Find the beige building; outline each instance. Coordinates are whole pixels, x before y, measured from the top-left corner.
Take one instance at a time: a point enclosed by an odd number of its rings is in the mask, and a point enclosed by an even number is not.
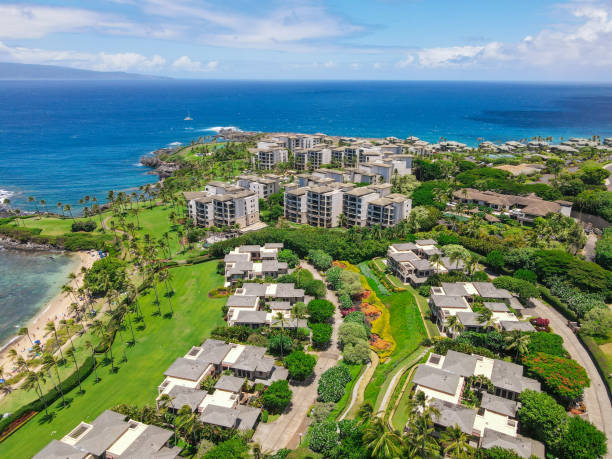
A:
[[[237,184],[241,187],[257,194],[258,198],[263,199],[267,199],[271,194],[278,193],[280,188],[280,177],[276,177],[271,174],[267,175],[269,176],[263,177],[252,175],[244,175],[238,176]]]
[[[225,184],[221,182],[209,182],[204,192],[188,192],[182,193],[187,202],[188,214],[196,226],[205,227],[221,227],[238,225],[241,229],[259,222],[259,206],[258,195],[252,191],[233,185]]]
[[[283,148],[275,147],[267,147],[265,148],[258,148],[257,152],[254,158],[256,165],[259,169],[270,170],[275,168],[277,164],[287,162],[288,160],[288,153],[287,149]]]
[[[295,168],[299,171],[303,171],[307,169],[318,169],[323,165],[327,165],[331,163],[331,149],[323,146],[317,146],[317,147],[295,150],[294,155]]]
[[[411,211],[412,203],[411,199],[404,195],[396,193],[394,193],[374,200],[368,203],[367,222],[367,226],[379,225],[385,228],[397,225],[400,221],[405,220],[409,217]]]
[[[368,214],[369,204],[378,199],[389,195],[391,188],[391,184],[381,184],[355,188],[343,194],[343,205],[342,212],[346,218],[346,222],[347,226],[366,226]]]

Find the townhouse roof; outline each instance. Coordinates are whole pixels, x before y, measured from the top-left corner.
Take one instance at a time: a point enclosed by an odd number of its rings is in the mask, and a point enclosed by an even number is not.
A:
[[[434,398],[430,401],[429,406],[437,409],[440,414],[433,417],[435,423],[444,427],[453,427],[457,424],[461,430],[468,435],[472,435],[474,423],[476,416],[476,411],[463,405],[459,405],[438,399]]]
[[[289,190],[285,190],[285,194],[293,195],[297,196],[304,195],[310,190],[310,187],[300,187],[293,189]]]
[[[180,451],[180,448],[171,449],[163,447],[173,435],[173,432],[154,425],[148,425],[145,430],[141,433],[125,451],[119,455],[119,459],[139,459],[145,457],[157,458],[159,453],[167,457],[176,457]],[[159,451],[163,449],[165,451]]]
[[[262,248],[258,245],[243,245],[238,247],[238,251],[241,253],[249,253],[260,252]]]
[[[269,243],[265,243],[264,248],[269,249],[282,249],[284,248],[284,244],[281,242],[277,243],[273,243],[267,242]]]
[[[489,449],[494,447],[498,447],[511,450],[521,457],[526,459],[531,457],[534,454],[532,446],[534,441],[520,436],[515,437],[485,427],[481,442],[481,447],[485,449]],[[544,457],[543,455],[537,454],[537,457]]]
[[[74,446],[79,449],[84,450],[96,456],[101,456],[107,448],[109,448],[125,431],[129,427],[125,421],[126,416],[106,409],[103,413],[90,423],[92,427],[83,437],[76,442]]]
[[[483,304],[485,308],[489,309],[493,312],[509,312],[509,308],[508,307],[505,303],[497,302],[484,302]]]
[[[389,257],[398,262],[411,262],[415,260],[419,260],[420,258],[414,253],[410,251],[406,252],[402,252],[390,253]]]
[[[224,262],[229,263],[227,262],[232,262],[249,261],[249,254],[247,253],[227,253],[224,258]]]
[[[244,283],[242,287],[242,291],[244,295],[251,296],[256,296],[261,297],[266,295],[267,287],[268,284],[252,283]]]
[[[216,405],[208,404],[201,413],[200,420],[205,423],[216,425],[227,428],[232,428],[236,427],[239,415],[238,411],[234,409]]]
[[[537,391],[541,390],[539,382],[530,378],[523,377],[523,367],[513,363],[495,359],[493,365],[490,379],[495,386],[502,389],[509,390],[516,393],[521,393],[524,389],[529,389]]]
[[[501,327],[504,331],[514,331],[531,332],[535,332],[536,330],[531,323],[524,321],[507,321],[503,320],[499,322]]]
[[[180,410],[185,405],[189,406],[192,411],[195,411],[205,397],[207,392],[201,390],[178,385],[176,385],[168,392],[168,396],[172,399],[172,405],[176,410]]]
[[[270,357],[266,357],[265,354],[266,348],[255,346],[245,346],[245,348],[239,356],[232,366],[232,368],[245,371],[253,371],[268,372],[274,367],[274,359]]]
[[[462,324],[467,327],[467,326],[478,327],[483,325],[479,320],[479,315],[472,311],[458,311],[456,314],[457,317]]]
[[[519,300],[519,299],[513,296],[509,301],[510,305],[513,309],[517,311],[521,311],[525,309],[525,308]]]
[[[256,378],[253,383],[257,384],[260,383],[269,386],[273,382],[280,380],[286,380],[289,375],[288,369],[280,366],[274,365],[271,372],[269,379],[264,379]]]
[[[265,272],[276,272],[280,270],[287,269],[289,265],[285,262],[279,262],[275,259],[273,260],[263,260],[262,263],[262,271]]]
[[[470,296],[463,283],[448,283],[442,282],[441,285],[444,291],[447,296]]]
[[[518,404],[516,401],[494,395],[487,392],[483,392],[480,407],[507,416],[514,418],[518,410]]]
[[[431,270],[433,267],[429,260],[423,259],[416,259],[409,262],[414,266],[414,268],[420,271],[427,270]]]
[[[420,239],[415,241],[415,243],[419,246],[424,246],[435,245],[436,243],[436,241],[432,239]]]
[[[69,444],[56,440],[52,440],[51,442],[35,455],[34,455],[32,459],[83,459],[87,453]]]
[[[407,243],[400,243],[392,244],[391,248],[392,247],[396,250],[400,252],[416,250],[419,249],[417,245],[411,242]]]
[[[197,360],[203,361],[209,363],[216,365],[220,365],[227,354],[231,349],[231,345],[223,341],[214,339],[206,339],[201,346],[202,352],[198,355]]]
[[[238,412],[238,419],[237,417],[238,424],[237,429],[243,431],[250,430],[254,429],[256,423],[258,419],[261,412],[261,409],[244,405],[239,405],[235,408]]]
[[[413,383],[419,385],[435,390],[449,394],[455,394],[461,381],[460,375],[428,365],[420,364],[415,372],[413,379]]]
[[[466,377],[474,375],[475,370],[478,358],[472,355],[462,353],[450,350],[447,353],[442,365],[442,369],[449,372]]]
[[[273,310],[291,310],[292,306],[290,302],[286,301],[272,301],[268,303],[268,306]]]
[[[183,194],[184,198],[188,201],[193,200],[197,198],[204,197],[208,195],[206,192],[200,191],[198,192],[183,192]]]
[[[472,284],[477,291],[479,295],[484,298],[505,299],[509,299],[513,297],[506,289],[500,289],[496,287],[491,283],[487,282],[472,282]]]
[[[465,299],[461,296],[457,296],[439,295],[433,294],[430,298],[436,307],[441,308],[464,308],[468,306]]]
[[[237,324],[266,324],[267,311],[239,310],[236,319],[233,321]]]
[[[195,381],[195,380],[199,379],[206,370],[208,368],[209,362],[198,359],[190,359],[182,357],[176,359],[164,373],[165,376],[173,377]]]
[[[230,392],[236,393],[240,392],[244,383],[244,378],[237,377],[232,375],[221,375],[221,376],[213,388],[223,390]]]
[[[359,197],[361,197],[370,194],[377,194],[377,192],[366,186],[364,187],[358,187],[351,190],[346,193],[348,195]]]
[[[258,304],[259,296],[244,295],[231,295],[228,299],[226,305],[229,307],[254,307]]]

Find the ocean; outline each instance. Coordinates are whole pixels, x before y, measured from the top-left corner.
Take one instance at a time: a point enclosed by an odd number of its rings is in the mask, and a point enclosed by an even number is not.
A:
[[[370,137],[405,137],[413,135],[434,143],[442,137],[474,145],[481,139],[498,142],[535,137],[612,136],[612,85],[457,82],[274,82],[161,80],[152,81],[0,81],[0,204],[7,196],[12,204],[31,211],[35,207],[26,200],[30,196],[46,200],[48,209],[55,209],[57,201],[78,208],[78,200],[86,195],[95,196],[103,203],[108,190],[128,190],[157,180],[138,164],[139,157],[157,149],[213,134],[223,127],[260,131],[284,131]],[[0,257],[0,339],[9,335],[49,298],[50,292],[57,292],[70,264],[67,259],[45,264],[45,256],[2,250]],[[194,121],[183,121],[188,113]]]
[[[18,332],[19,327],[23,325],[51,300],[60,290],[61,286],[68,282],[68,274],[74,270],[78,264],[78,259],[74,256],[50,252],[36,252],[0,248],[0,311],[2,318],[0,322],[0,347]],[[37,336],[42,335],[39,331],[31,330]]]

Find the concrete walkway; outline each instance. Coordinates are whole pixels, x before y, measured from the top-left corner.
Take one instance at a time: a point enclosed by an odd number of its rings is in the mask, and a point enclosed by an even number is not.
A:
[[[318,359],[314,371],[315,377],[305,383],[290,383],[290,387],[293,392],[291,406],[288,412],[281,415],[276,421],[269,423],[260,422],[253,437],[253,441],[258,443],[265,453],[276,451],[283,448],[297,449],[303,434],[304,436],[312,420],[307,415],[312,405],[316,402],[318,382],[321,374],[338,363],[340,352],[338,348],[338,330],[342,320],[337,299],[334,293],[328,289],[326,293],[326,299],[336,305],[331,342],[327,350],[323,352],[317,353]],[[315,279],[325,281],[312,265],[302,262],[301,266],[310,271]]]
[[[365,389],[370,381],[379,362],[378,355],[373,351],[371,351],[370,358],[371,359],[366,366],[365,370],[356,383],[353,389],[350,402],[338,420],[344,420],[351,412],[356,404],[360,406],[363,401]],[[351,416],[352,419],[355,416]]]
[[[604,382],[601,378],[590,356],[575,334],[571,331],[567,325],[567,320],[558,312],[553,308],[542,303],[538,302],[535,311],[537,316],[548,318],[550,321],[550,325],[554,332],[563,337],[564,345],[571,357],[584,367],[591,381],[590,387],[586,388],[584,392],[584,402],[587,408],[586,418],[606,434],[609,445],[612,445],[612,407]]]

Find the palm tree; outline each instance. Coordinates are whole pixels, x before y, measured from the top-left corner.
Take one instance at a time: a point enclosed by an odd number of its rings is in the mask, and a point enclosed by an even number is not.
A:
[[[27,327],[23,327],[19,329],[18,335],[21,336],[26,335],[28,338],[32,346],[34,345],[34,344],[29,334],[29,331]]]
[[[58,366],[58,362],[50,353],[44,353],[42,359],[42,369],[46,371],[49,378],[52,382],[54,386],[56,391],[60,393],[62,400],[63,405],[65,408],[66,404],[63,391],[61,387],[61,379],[59,373]],[[58,381],[58,384],[56,384],[51,374],[51,368],[55,368]]]
[[[360,407],[357,414],[357,417],[361,419],[361,423],[364,424],[368,422],[369,422],[372,417],[373,413],[373,408],[372,403],[368,401],[368,402],[363,403]]]
[[[168,286],[168,270],[164,269],[164,270],[160,271],[158,276],[160,281],[164,282],[166,288],[166,292],[165,296],[166,296],[169,302],[169,306],[171,311],[171,314],[173,314],[173,310],[171,300],[172,293]]]
[[[433,416],[439,415],[439,411],[436,408],[424,407],[421,412],[417,412],[410,418],[408,427],[411,434],[407,438],[409,445],[409,456],[424,459],[430,457],[437,457],[439,454],[439,446],[433,435],[435,429],[434,427]]]
[[[468,459],[472,454],[472,448],[469,444],[469,438],[457,424],[453,427],[448,427],[445,432],[442,433],[442,441],[444,445],[444,453],[450,457],[456,459]]]
[[[69,213],[70,217],[75,221],[74,217],[71,211],[71,206],[70,204],[66,204],[65,206],[64,204],[64,210]]]
[[[45,383],[44,374],[32,371],[28,371],[25,379],[23,385],[23,389],[30,391],[30,390],[34,390],[38,396],[39,401],[42,402],[45,408],[45,412],[47,416],[49,415],[47,402],[43,396],[42,389],[40,383]]]
[[[401,457],[402,449],[402,439],[398,433],[389,429],[381,417],[377,417],[368,424],[363,434],[363,440],[372,458],[378,458],[382,459],[393,458],[397,458]]]
[[[459,320],[458,316],[454,315],[451,315],[446,321],[445,323],[446,329],[450,331],[454,334],[455,331],[459,333],[461,333],[465,328],[464,324]]]
[[[93,366],[95,377],[95,382],[99,382],[100,380],[97,373],[97,363],[95,355],[95,347],[90,340],[86,340],[85,345],[87,348],[91,350],[93,362]]]
[[[45,329],[48,333],[53,333],[59,350],[62,361],[66,361],[63,355],[61,347],[62,345],[58,337],[56,328],[54,322],[51,321],[46,324]]]
[[[84,392],[81,386],[80,372],[78,364],[76,358],[76,354],[74,348],[72,348],[67,350],[67,352],[68,356],[72,357],[75,365],[77,378],[79,387],[79,393],[83,393]]]
[[[45,212],[45,214],[48,214],[48,210],[46,201],[43,199],[41,199],[40,202],[41,206],[44,208]]]
[[[531,339],[529,335],[518,330],[514,330],[505,338],[506,346],[506,350],[511,351],[514,349],[516,352],[515,359],[518,359],[519,355],[526,355],[529,349],[529,344]]]
[[[436,273],[439,272],[439,268],[441,263],[442,257],[440,254],[436,253],[432,255],[431,255],[429,259],[430,263],[434,266],[434,270]]]
[[[484,307],[479,311],[477,319],[479,323],[481,323],[484,328],[487,329],[492,326],[494,326],[495,322],[493,318],[493,314],[491,310],[485,307]]]

